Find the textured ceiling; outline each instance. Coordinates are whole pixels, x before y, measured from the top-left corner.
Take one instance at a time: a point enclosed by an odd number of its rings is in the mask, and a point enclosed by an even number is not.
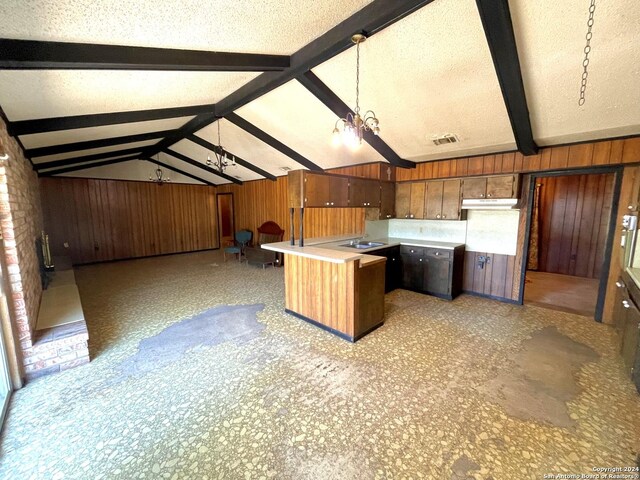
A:
[[[331,143],[333,129],[337,118],[328,108],[296,81],[291,81],[241,108],[236,112],[241,116],[321,167],[328,168],[354,164],[385,161],[382,157],[365,142],[356,153],[344,147],[334,148]]]
[[[125,71],[28,70],[0,70],[0,103],[10,121],[40,118],[173,107],[215,103],[259,74],[254,72],[215,72]]]
[[[249,161],[258,167],[274,175],[279,176],[288,174],[281,167],[287,167],[293,170],[304,168],[298,163],[231,123],[226,120],[221,120],[220,129],[220,137],[223,148],[244,159]],[[196,135],[214,144],[218,144],[217,123],[214,123],[197,132]]]
[[[381,137],[400,157],[417,162],[516,149],[513,135],[475,2],[471,0],[437,0],[369,38],[361,50],[361,107],[374,110],[381,122]],[[290,0],[184,1],[48,0],[0,0],[0,37],[255,53],[292,54],[371,2],[364,0],[297,2]],[[635,0],[597,3],[586,104],[579,108],[577,103],[589,0],[537,1],[512,0],[510,4],[534,137],[541,146],[640,133],[640,11]],[[215,103],[256,77],[259,73],[215,72],[4,70],[0,72],[0,104],[10,121],[88,114],[151,109]],[[337,116],[296,81],[292,81],[243,106],[236,113],[324,169],[385,160],[366,143],[357,151],[331,146],[331,135]],[[169,119],[21,136],[26,149],[177,128],[192,118]],[[303,168],[296,162],[225,120],[221,121],[223,147],[274,175],[284,175],[282,167]],[[313,69],[314,73],[350,107],[355,107],[355,48],[351,48]],[[72,174],[77,176],[116,175],[112,178],[140,179],[145,162],[126,162]],[[35,163],[156,144],[157,140],[34,158]],[[185,139],[172,148],[204,164],[208,150]],[[229,182],[164,154],[162,160],[215,183]],[[432,136],[455,133],[461,143],[436,147],[431,141]],[[241,166],[226,172],[247,181],[262,177]],[[215,123],[196,134],[217,144]]]
[[[62,176],[67,176],[87,178],[112,179],[148,181],[150,175],[153,175],[157,165],[146,161],[133,160],[127,162],[99,167],[90,168],[84,170],[66,173]],[[164,177],[169,177],[172,183],[178,183],[201,184],[203,183],[162,167]]]
[[[193,117],[182,117],[178,118],[174,118],[151,121],[83,128],[19,136],[25,148],[36,148],[44,146],[62,144],[131,135],[150,132],[167,130],[179,128]]]
[[[464,150],[469,154],[494,152],[516,148],[513,135],[475,2],[471,0],[441,0],[432,3],[368,39],[361,47],[360,103],[362,111],[372,109],[380,120],[381,136],[401,157],[415,161],[431,160]],[[353,109],[355,105],[356,49],[352,48],[312,70],[326,85]],[[461,143],[435,147],[430,138],[448,133],[458,134]]]
[[[640,8],[637,0],[619,0],[596,3],[585,106],[578,106],[578,102],[588,16],[589,2],[584,0],[558,0],[516,1],[510,3],[534,137],[540,145],[556,144],[640,133]]]
[[[207,156],[210,155],[211,159],[215,160],[214,153],[199,145],[188,140],[182,140],[171,147],[172,150],[183,154],[203,164],[206,164]],[[228,167],[225,172],[229,176],[237,177],[241,180],[255,180],[263,178],[262,176],[242,166],[237,165]],[[222,179],[214,183],[229,183],[229,181]],[[254,159],[252,163],[259,165],[259,163]],[[196,170],[201,172],[202,172],[201,168]]]
[[[371,0],[338,0],[306,2],[295,0],[211,0],[205,2],[201,0],[125,0],[0,0],[0,30],[2,37],[11,38],[111,44],[236,52],[279,54],[291,54],[368,4]]]
[[[151,141],[138,142],[91,149],[64,153],[46,156],[34,157],[32,160],[34,164],[64,159],[71,158],[100,153],[108,152],[140,147],[140,148],[151,145],[157,142],[157,140],[149,140]]]

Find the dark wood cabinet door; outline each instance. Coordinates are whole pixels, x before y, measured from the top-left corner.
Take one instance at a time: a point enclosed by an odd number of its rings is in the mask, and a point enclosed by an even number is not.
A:
[[[349,181],[349,206],[354,207],[378,207],[380,203],[380,181],[361,178],[351,178]]]
[[[331,178],[325,175],[319,175],[307,174],[305,177],[304,189],[305,195],[304,194],[305,199],[304,203],[305,207],[326,207],[330,206],[330,202]]]
[[[433,220],[442,218],[443,187],[444,183],[443,181],[431,181],[426,183],[425,209],[424,218]]]
[[[438,259],[429,257],[425,257],[424,262],[424,274],[423,287],[424,291],[438,295],[451,295],[451,261],[444,259]]]
[[[329,176],[330,180],[329,189],[330,207],[349,207],[349,179],[345,177],[333,177]]]
[[[461,216],[460,205],[460,199],[461,187],[460,180],[448,180],[443,182],[442,209],[441,218],[447,220],[459,220]]]
[[[395,184],[391,182],[380,182],[380,219],[389,219],[395,217],[395,201],[396,197],[395,188]]]
[[[422,291],[424,282],[424,258],[422,257],[407,255],[401,255],[402,273],[402,287],[408,289]]]
[[[462,181],[462,198],[467,199],[478,199],[485,198],[486,194],[487,184],[487,179],[484,177],[480,177],[478,178],[467,178]]]
[[[382,256],[383,254],[387,259],[385,266],[385,294],[400,287],[402,279],[402,271],[400,255],[398,246],[392,248],[377,252],[373,252],[373,254]]]
[[[515,176],[511,175],[499,176],[488,177],[486,191],[487,198],[512,198],[515,193]]]
[[[410,218],[420,219],[424,218],[424,208],[426,188],[426,182],[416,182],[411,184],[410,201]]]
[[[396,185],[395,194],[395,209],[397,218],[409,218],[410,210],[410,205],[411,183],[400,183]]]
[[[621,354],[623,358],[626,369],[631,375],[635,374],[634,369],[638,355],[638,350],[640,339],[640,312],[636,307],[632,300],[628,299],[629,308],[626,308],[625,323],[624,329],[622,333],[622,337]]]

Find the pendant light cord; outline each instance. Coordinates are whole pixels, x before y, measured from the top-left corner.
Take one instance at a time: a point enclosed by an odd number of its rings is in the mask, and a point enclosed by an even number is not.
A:
[[[355,114],[359,114],[360,109],[359,104],[359,84],[360,66],[359,68],[360,53],[359,48],[360,50],[360,41],[358,41],[356,45],[357,64],[356,73],[356,105]]]

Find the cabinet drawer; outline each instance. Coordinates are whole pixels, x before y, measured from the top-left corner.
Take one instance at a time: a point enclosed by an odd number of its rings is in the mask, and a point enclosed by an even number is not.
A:
[[[426,248],[422,247],[406,246],[402,245],[400,248],[400,253],[404,255],[417,256],[424,256],[424,255]]]
[[[426,251],[426,256],[441,259],[450,259],[452,255],[452,251],[448,250],[437,249],[431,248],[427,248]]]

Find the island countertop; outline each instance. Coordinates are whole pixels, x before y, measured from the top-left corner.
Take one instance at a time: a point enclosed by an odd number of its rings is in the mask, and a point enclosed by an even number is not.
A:
[[[341,236],[313,238],[305,241],[305,246],[293,245],[288,241],[273,243],[262,245],[262,248],[282,253],[295,255],[335,263],[344,263],[360,259],[360,266],[370,265],[386,259],[369,253],[400,245],[452,250],[464,244],[426,240],[407,239],[394,237],[389,237],[372,239],[366,238],[366,241],[385,243],[384,245],[368,248],[362,251],[343,245],[349,241],[362,239],[361,235],[352,234]]]

